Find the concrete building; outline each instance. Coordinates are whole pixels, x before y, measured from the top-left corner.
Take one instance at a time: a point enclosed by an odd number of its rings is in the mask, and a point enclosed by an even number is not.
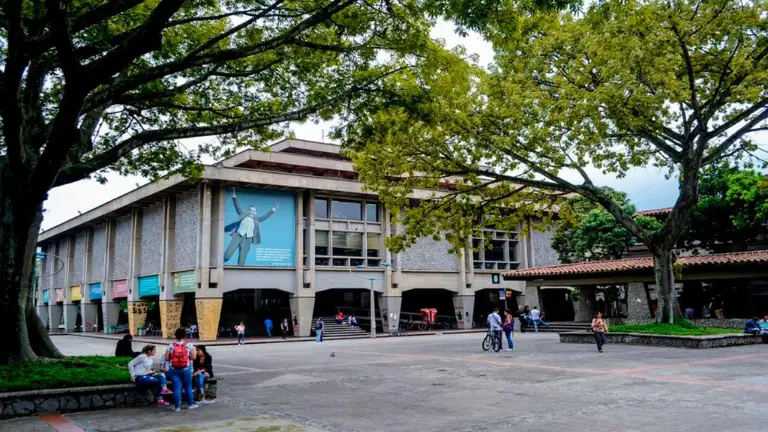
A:
[[[440,319],[466,329],[498,303],[502,292],[510,308],[526,301],[525,282],[502,280],[501,272],[557,263],[556,255],[549,246],[550,233],[533,231],[522,237],[519,233],[492,232],[494,249],[456,256],[446,242],[424,238],[399,255],[386,250],[383,239],[404,228],[390,222],[390,214],[371,193],[364,192],[351,163],[341,158],[337,145],[288,139],[272,146],[269,152],[247,150],[212,166],[205,166],[202,183],[192,184],[177,176],[148,184],[42,233],[38,244],[45,254],[38,298],[38,313],[53,331],[112,331],[125,324],[131,333],[151,322],[167,338],[176,328],[197,322],[201,340],[212,340],[243,320],[249,334],[261,334],[264,317],[276,323],[287,317],[294,335],[309,336],[316,316],[331,316],[338,310],[355,314],[364,326],[368,325],[370,285],[376,291],[377,324],[386,330],[425,307],[437,307]],[[415,191],[413,199],[427,198],[431,192]]]

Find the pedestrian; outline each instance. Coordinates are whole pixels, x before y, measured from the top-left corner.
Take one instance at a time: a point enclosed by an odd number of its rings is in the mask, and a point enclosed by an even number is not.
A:
[[[271,319],[268,317],[267,317],[264,322],[264,324],[267,334],[268,338],[271,338],[272,336],[273,323]]]
[[[282,323],[281,324],[281,329],[282,339],[285,340],[289,329],[289,325],[287,319],[284,319]]]
[[[234,327],[237,332],[238,338],[238,345],[244,345],[245,327],[243,322],[239,322],[241,323]]]
[[[606,341],[605,333],[608,331],[608,327],[602,316],[601,312],[597,311],[594,315],[594,319],[592,321],[591,326],[596,343],[597,344],[598,352],[602,353],[603,352],[602,348]]]
[[[117,342],[115,352],[115,357],[126,357],[135,358],[142,353],[132,351],[132,335],[126,334],[122,339]]]
[[[323,327],[324,322],[323,324],[322,318],[318,318],[316,322],[316,328],[315,326],[316,334],[316,341],[317,343],[321,343],[322,341]]]
[[[488,320],[489,330],[495,335],[498,340],[498,343],[501,344],[502,342],[501,338],[502,328],[502,321],[499,315],[499,309],[494,307],[493,313],[488,315]]]
[[[197,390],[200,395],[200,404],[204,405],[217,402],[215,399],[207,400],[206,395],[207,385],[209,380],[214,377],[212,366],[212,356],[207,351],[206,347],[203,345],[198,345],[196,348],[196,355],[193,364],[193,382],[196,383]]]
[[[194,346],[186,341],[186,330],[183,328],[178,328],[175,333],[176,340],[169,346],[165,356],[166,360],[170,363],[170,368],[167,374],[170,377],[173,384],[173,390],[175,407],[175,411],[180,412],[182,387],[186,393],[188,409],[194,409],[199,407],[194,401],[194,394],[192,388],[192,362],[194,358],[195,350]]]
[[[505,334],[508,343],[508,347],[507,351],[514,351],[514,346],[513,342],[512,335],[514,328],[514,319],[509,311],[505,311],[505,321],[503,326],[503,330]]]
[[[152,387],[156,398],[156,406],[161,407],[170,405],[169,402],[163,400],[163,395],[172,393],[167,387],[167,382],[165,374],[161,372],[153,371],[153,362],[152,358],[155,354],[157,348],[153,345],[146,345],[142,350],[141,354],[128,363],[128,369],[131,376],[131,380],[138,386],[147,386]]]
[[[517,314],[519,319],[520,325],[520,331],[522,332],[526,332],[526,327],[525,314],[524,310],[522,306],[520,306],[519,305]]]
[[[534,331],[538,333],[538,327],[540,323],[541,315],[541,313],[537,306],[533,306],[535,307],[531,310],[531,317],[534,327]]]

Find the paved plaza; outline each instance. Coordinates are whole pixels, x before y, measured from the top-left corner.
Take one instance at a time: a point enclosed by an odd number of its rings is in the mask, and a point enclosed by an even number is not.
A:
[[[768,356],[764,345],[705,350],[608,345],[602,355],[592,345],[560,344],[556,334],[515,334],[516,352],[482,352],[480,345],[483,334],[468,334],[351,340],[281,344],[211,347],[216,375],[219,379],[219,402],[193,411],[173,412],[167,409],[147,408],[116,409],[64,415],[64,419],[88,431],[284,431],[357,431],[361,432],[440,431],[501,431],[505,430],[546,431],[721,431],[766,430],[768,407]],[[113,354],[114,341],[61,335],[54,340],[67,354]],[[0,422],[1,431],[54,431],[50,420],[31,418]]]

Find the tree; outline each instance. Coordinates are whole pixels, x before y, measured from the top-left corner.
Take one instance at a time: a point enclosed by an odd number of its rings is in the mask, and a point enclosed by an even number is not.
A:
[[[612,259],[620,259],[630,247],[637,243],[637,239],[627,230],[620,225],[613,216],[600,206],[580,196],[576,196],[567,200],[559,209],[558,217],[555,223],[555,232],[551,241],[551,246],[558,254],[559,260],[564,263]],[[635,214],[635,207],[630,203],[625,194],[606,187],[602,190],[611,196],[622,208],[626,212]],[[635,220],[644,228],[650,231],[655,231],[659,229],[661,224],[657,219],[645,216],[636,216]]]
[[[478,213],[488,213],[490,222],[511,228],[532,213],[549,221],[558,193],[577,194],[603,207],[628,232],[647,246],[653,254],[656,284],[659,290],[659,319],[672,323],[679,312],[673,292],[673,250],[699,199],[700,170],[724,159],[762,151],[753,141],[754,133],[768,127],[766,4],[731,0],[697,1],[608,0],[591,4],[582,14],[551,11],[521,15],[504,15],[481,31],[494,47],[495,63],[486,69],[464,60],[462,51],[436,52],[416,70],[407,71],[388,81],[401,90],[400,105],[383,101],[365,106],[370,114],[335,133],[341,137],[369,189],[376,190],[406,224],[406,233],[388,244],[400,248],[416,237],[451,230],[450,240],[460,249],[478,222]],[[680,178],[679,197],[658,231],[643,227],[628,210],[595,185],[585,169],[590,166],[621,178],[631,168],[651,164],[666,168]],[[433,189],[434,197],[411,209],[404,197],[415,188]]]
[[[33,360],[41,356],[60,356],[32,307],[31,279],[42,205],[49,189],[93,176],[103,181],[105,172],[134,173],[153,178],[179,172],[193,178],[200,173],[201,156],[224,157],[243,147],[256,146],[287,133],[287,122],[330,118],[358,105],[372,94],[382,94],[381,78],[412,65],[429,45],[430,21],[416,1],[308,0],[232,1],[134,0],[9,0],[2,2],[0,14],[0,119],[3,125],[0,146],[0,296],[0,363]],[[181,139],[216,136],[196,149],[185,149]]]
[[[681,246],[695,250],[701,249],[712,252],[746,251],[749,242],[754,241],[768,223],[768,177],[754,170],[741,168],[737,165],[724,163],[709,167],[702,172],[699,189],[700,199],[681,237]]]

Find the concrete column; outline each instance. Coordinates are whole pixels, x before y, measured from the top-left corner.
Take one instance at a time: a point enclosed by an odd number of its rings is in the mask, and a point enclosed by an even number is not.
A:
[[[167,197],[165,202],[163,251],[161,265],[161,292],[158,304],[160,315],[160,325],[163,338],[170,338],[174,337],[175,330],[181,326],[181,312],[183,304],[182,300],[173,294],[173,272],[175,229],[175,213],[176,197]]]
[[[453,295],[453,302],[458,325],[460,329],[472,329],[474,305],[475,301],[475,295]]]
[[[222,298],[196,298],[195,302],[197,317],[197,322],[199,333],[199,337],[200,341],[214,341],[217,339],[219,322],[221,313],[222,302]]]
[[[296,221],[295,252],[295,273],[296,281],[295,294],[300,296],[304,285],[303,278],[304,264],[303,266],[304,244],[304,233],[303,210],[303,191],[296,192]]]
[[[81,304],[81,311],[83,319],[83,332],[94,332],[94,325],[98,326],[98,309],[101,305],[91,302]]]
[[[627,315],[629,320],[651,320],[650,306],[648,303],[648,297],[646,293],[645,284],[642,282],[629,282],[627,290]]]
[[[316,257],[315,250],[316,243],[315,232],[315,190],[310,190],[308,194],[308,200],[307,229],[308,240],[307,249],[307,259],[308,271],[304,282],[308,282],[313,293],[316,289],[315,282],[316,263],[315,261]]]
[[[49,319],[50,317],[49,310],[50,312],[50,305],[42,303],[42,294],[40,302],[36,307],[37,312],[44,326],[51,328]]]
[[[391,295],[387,296],[383,296],[379,297],[380,316],[381,316],[383,327],[383,331],[386,332],[393,330],[397,330],[400,319],[401,319],[400,314],[402,301],[402,297],[399,295]]]
[[[141,246],[142,218],[141,211],[137,209],[133,211],[132,224],[132,235],[129,271],[127,280],[128,286],[128,300],[127,309],[129,325],[129,333],[134,336],[138,334],[138,327],[144,326],[146,321],[148,302],[141,300],[139,296],[137,272],[141,255]]]
[[[525,293],[524,306],[527,305],[532,309],[536,306],[540,306],[539,310],[543,312],[542,307],[540,303],[540,298],[539,296],[540,288],[536,286],[532,286],[526,285],[525,289]]]
[[[578,300],[573,300],[574,310],[574,321],[581,322],[591,321],[596,309],[595,294],[595,290],[593,286],[582,286],[578,287]]]
[[[102,276],[102,301],[101,305],[102,309],[103,327],[106,334],[110,326],[117,325],[119,310],[119,303],[114,302],[112,295],[112,285],[110,279],[112,263],[113,263],[114,240],[115,230],[113,221],[107,221],[106,228],[105,249],[103,254],[105,262],[104,265],[104,273]]]
[[[216,279],[217,285],[222,292],[224,288],[222,284],[224,279],[224,262],[223,258],[224,248],[224,241],[225,237],[224,232],[226,222],[225,217],[225,209],[226,193],[224,184],[223,183],[219,185],[216,204],[218,207],[217,218],[213,221],[213,225],[219,234],[216,239],[218,243],[216,248],[218,256],[212,257],[212,261],[216,266]]]
[[[474,277],[474,267],[472,245],[472,241],[471,237],[467,239],[467,245],[465,257],[465,287],[472,288],[472,285]]]
[[[69,237],[68,242],[67,257],[63,257],[65,262],[65,266],[64,295],[65,296],[63,309],[64,317],[65,332],[73,332],[74,330],[78,314],[80,311],[80,304],[72,304],[72,294],[73,272],[75,248],[75,244],[76,242],[74,237]]]
[[[63,315],[63,311],[64,307],[60,305],[53,303],[55,304],[50,304],[49,309],[49,313],[50,331],[54,333],[59,333],[59,324]]]
[[[212,191],[210,183],[202,183],[201,188],[201,206],[199,227],[200,231],[199,240],[198,269],[200,287],[196,293],[196,298],[195,302],[198,328],[201,341],[213,341],[217,339],[222,303],[222,291],[218,288],[210,289],[210,274],[211,256],[210,252],[212,220]]]
[[[402,253],[395,253],[394,260],[394,267],[393,284],[397,284],[399,288],[399,283],[402,283]],[[403,224],[398,220],[395,226],[395,235],[403,233]]]
[[[81,282],[82,298],[80,311],[82,315],[83,325],[83,332],[94,332],[94,325],[98,326],[98,308],[101,306],[93,303],[90,297],[90,286],[89,282],[91,281],[90,266],[92,251],[93,231],[89,228],[86,233],[86,237],[82,272],[83,278]]]
[[[385,206],[382,211],[382,234],[381,239],[382,243],[383,259],[391,265],[385,268],[385,276],[386,280],[384,284],[384,287],[386,295],[394,295],[391,292],[393,288],[393,282],[392,278],[393,274],[392,267],[392,254],[385,244],[384,241],[392,235],[391,230],[390,218],[391,216],[390,212]]]
[[[294,331],[294,335],[305,337],[309,336],[313,327],[313,313],[315,300],[314,296],[307,296],[303,297],[295,296],[290,298],[291,318],[293,321]]]

